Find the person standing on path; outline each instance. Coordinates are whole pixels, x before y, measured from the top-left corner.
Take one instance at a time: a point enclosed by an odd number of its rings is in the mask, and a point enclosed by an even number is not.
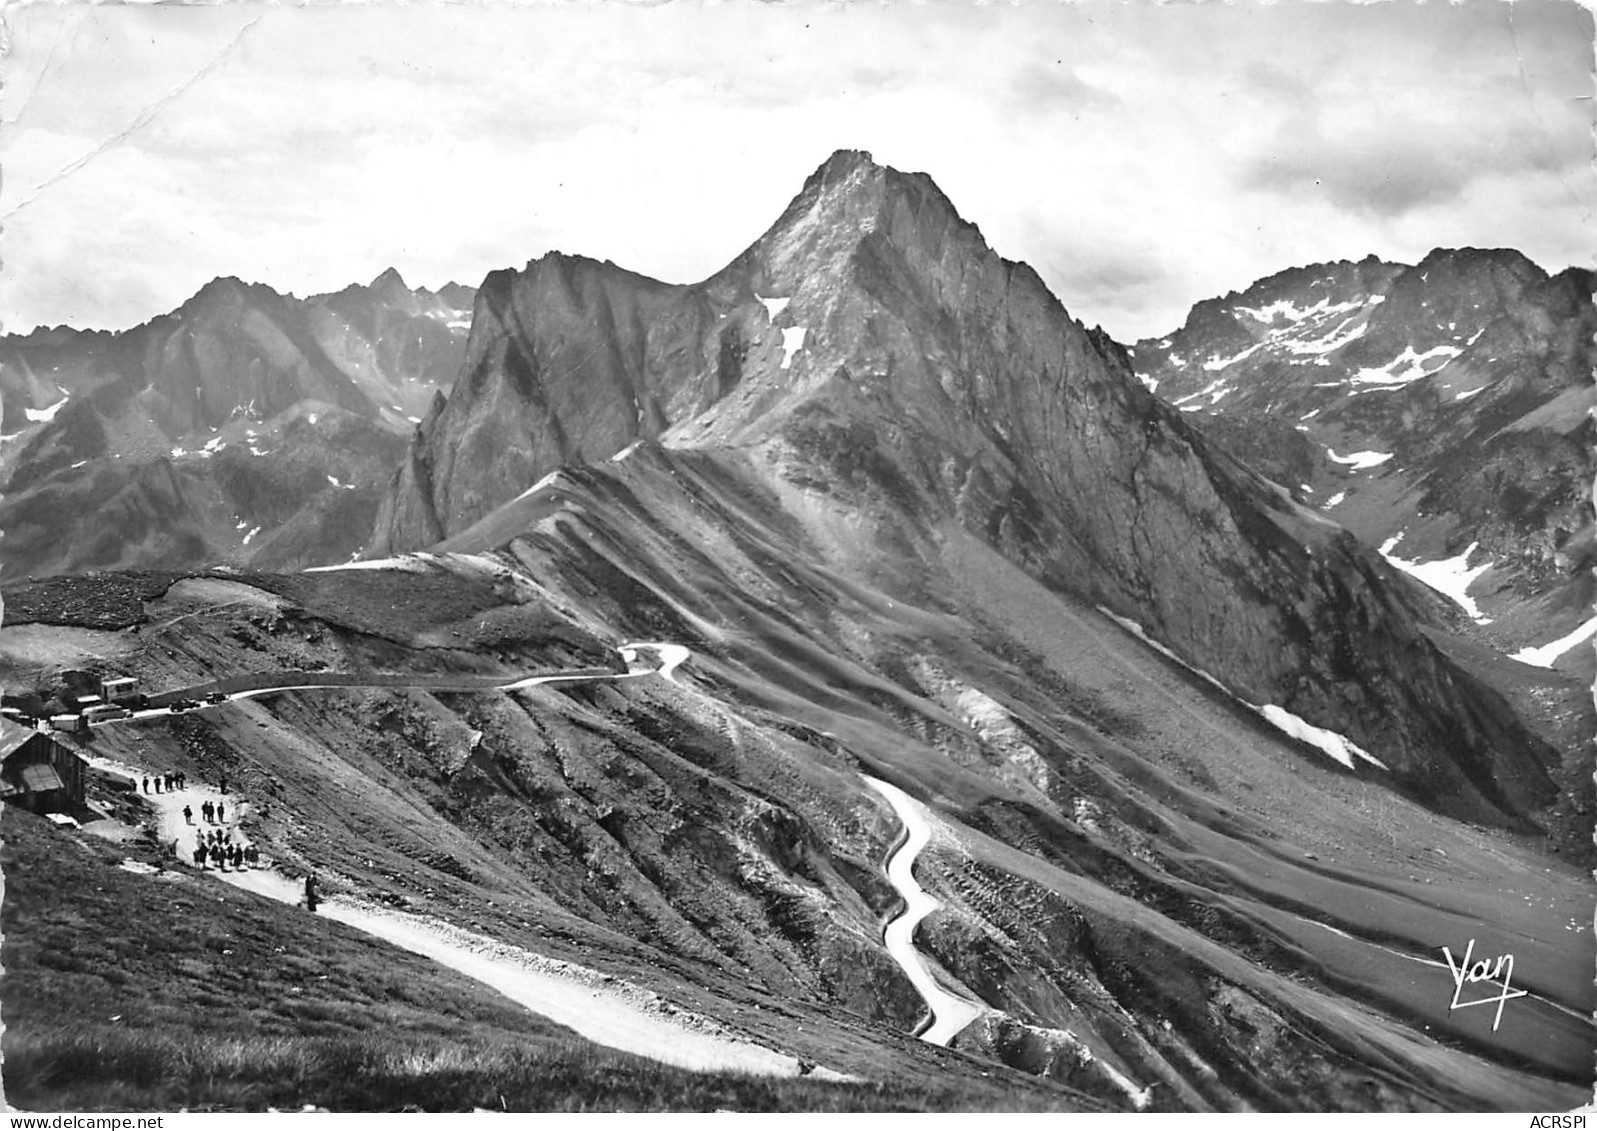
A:
[[[218,823],[225,823],[224,812],[224,803],[218,802],[216,806],[216,819]]]
[[[193,813],[192,809],[189,805],[185,805],[183,809],[183,813],[186,825],[193,825]]]
[[[143,792],[147,795],[150,793],[150,787],[149,778],[146,776],[141,779]]]
[[[308,911],[313,913],[317,910],[318,897],[316,880],[313,874],[307,874],[305,881],[305,900]]]
[[[206,823],[212,823],[214,809],[212,803],[207,800],[202,805],[202,813]]]
[[[154,777],[154,792],[159,795],[162,791],[162,780],[159,774]]]

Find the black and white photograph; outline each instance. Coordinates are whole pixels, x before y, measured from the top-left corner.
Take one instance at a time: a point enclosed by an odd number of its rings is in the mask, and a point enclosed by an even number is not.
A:
[[[1593,7],[1573,0],[1170,2],[1147,0],[605,0],[121,3],[34,2],[0,13],[0,1110],[26,1114],[621,1112],[1517,1112],[1578,1129],[1594,1101],[1597,355]]]

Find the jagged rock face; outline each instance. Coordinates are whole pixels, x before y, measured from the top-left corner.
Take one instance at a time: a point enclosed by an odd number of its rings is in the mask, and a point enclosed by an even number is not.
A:
[[[1130,617],[1250,702],[1281,705],[1317,724],[1341,730],[1388,763],[1403,781],[1479,815],[1524,811],[1550,791],[1542,763],[1551,753],[1524,734],[1503,705],[1453,668],[1420,632],[1420,606],[1377,557],[1247,469],[1219,453],[1138,382],[1123,348],[1072,320],[1030,268],[998,258],[927,177],[881,168],[862,153],[839,153],[818,170],[772,229],[722,272],[696,287],[670,288],[594,264],[549,259],[484,286],[467,366],[449,399],[422,427],[399,477],[377,548],[407,550],[452,533],[565,461],[603,459],[647,431],[644,404],[661,405],[667,446],[742,450],[771,482],[839,503],[864,520],[854,558],[888,570],[908,556],[933,562],[947,522],[970,530],[1039,577]]]
[[[608,457],[638,438],[656,436],[673,419],[692,414],[713,399],[719,356],[719,344],[709,338],[717,318],[702,288],[668,286],[585,258],[550,254],[519,272],[491,272],[478,292],[464,364],[451,398],[437,401],[416,432],[409,455],[396,474],[378,523],[373,549],[380,552],[425,545],[468,525],[562,464]]]
[[[402,451],[404,435],[444,378],[459,366],[469,312],[457,306],[463,295],[410,290],[390,271],[372,284],[302,301],[232,279],[215,280],[176,311],[124,333],[51,330],[0,340],[0,391],[5,405],[1,522],[7,533],[7,566],[16,573],[50,573],[117,566],[183,566],[226,560],[295,567],[346,559],[360,547],[375,516],[380,485]]]
[[[1500,646],[1543,645],[1590,617],[1584,576],[1591,560],[1590,460],[1594,314],[1591,272],[1571,269],[1551,278],[1517,252],[1466,249],[1435,251],[1413,268],[1367,260],[1299,269],[1261,280],[1244,292],[1198,304],[1184,328],[1163,339],[1138,343],[1134,353],[1140,377],[1221,443],[1374,546],[1396,539],[1391,552],[1409,561],[1452,558],[1479,544],[1467,565],[1492,567],[1470,589]]]

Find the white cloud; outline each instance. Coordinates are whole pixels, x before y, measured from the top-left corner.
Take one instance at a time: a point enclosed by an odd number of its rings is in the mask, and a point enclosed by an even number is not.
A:
[[[1580,160],[1591,148],[1589,18],[1572,4],[1519,0],[1508,28],[1505,5],[834,5],[794,4],[450,6],[27,6],[8,15],[14,43],[0,114],[16,123],[0,135],[0,215],[130,123],[146,123],[21,209],[6,223],[0,316],[11,329],[42,321],[126,326],[172,307],[214,275],[232,274],[298,293],[333,289],[396,265],[412,283],[469,282],[552,249],[586,253],[674,282],[706,277],[755,239],[832,149],[864,147],[885,163],[930,173],[1001,254],[1032,263],[1075,315],[1127,339],[1173,328],[1191,304],[1292,264],[1376,254],[1413,262],[1435,245],[1517,246],[1554,270],[1583,257],[1595,188]]]

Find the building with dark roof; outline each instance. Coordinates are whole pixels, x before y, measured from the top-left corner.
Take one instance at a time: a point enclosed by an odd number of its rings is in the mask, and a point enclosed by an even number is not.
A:
[[[86,764],[75,751],[58,741],[50,734],[15,725],[6,720],[0,720],[0,801],[12,803],[35,812],[58,812],[84,805]]]

